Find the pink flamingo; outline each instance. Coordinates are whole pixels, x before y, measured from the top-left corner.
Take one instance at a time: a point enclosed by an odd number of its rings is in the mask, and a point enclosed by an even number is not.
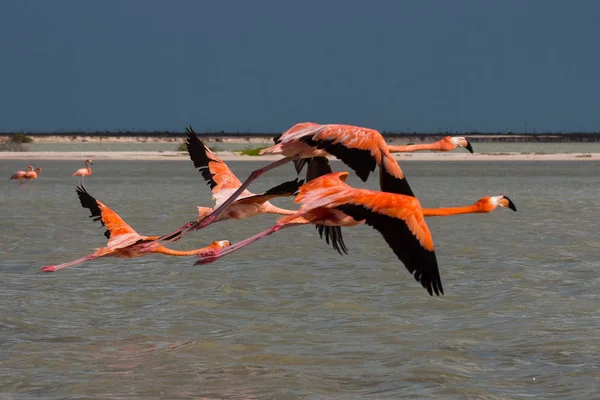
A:
[[[30,182],[37,179],[38,178],[38,174],[42,171],[42,169],[38,167],[33,171],[27,171],[26,176],[25,174],[25,179]]]
[[[212,152],[197,136],[191,127],[186,128],[187,136],[187,147],[189,155],[195,167],[199,169],[202,176],[211,189],[217,207],[229,198],[232,193],[242,184],[229,167]],[[295,214],[295,210],[284,209],[273,205],[269,200],[278,197],[291,196],[303,182],[296,179],[279,185],[261,194],[255,194],[247,190],[243,191],[240,197],[229,206],[214,222],[222,221],[230,219],[241,219],[263,214],[271,214],[290,215]],[[164,236],[161,240],[167,242],[180,238],[183,233],[188,231],[190,226],[213,212],[213,208],[198,206],[198,220],[186,224],[176,231]]]
[[[401,169],[396,160],[391,154],[383,136],[376,130],[355,126],[334,124],[326,125],[321,125],[311,122],[304,122],[296,125],[276,138],[276,144],[261,151],[261,154],[282,154],[284,158],[252,172],[245,182],[211,213],[200,221],[192,223],[189,228],[194,230],[201,229],[215,221],[246,189],[251,183],[266,172],[294,160],[324,156],[330,154],[338,158],[354,170],[364,182],[370,174],[378,165],[380,170],[380,186],[383,191],[414,196],[412,191]]]
[[[115,212],[101,202],[92,197],[83,187],[77,187],[76,190],[81,203],[82,207],[89,209],[91,213],[90,217],[94,221],[100,221],[102,226],[106,226],[105,238],[109,239],[106,247],[98,249],[93,253],[73,261],[57,265],[49,265],[40,269],[44,272],[52,272],[101,257],[107,256],[129,258],[134,258],[144,256],[153,253],[159,253],[171,256],[189,256],[197,254],[199,251],[214,250],[229,246],[230,242],[226,240],[216,241],[210,245],[199,249],[187,250],[173,250],[157,244],[142,250],[143,245],[156,240],[159,236],[144,236],[140,235],[132,228]]]
[[[187,136],[187,147],[190,158],[196,168],[198,168],[206,182],[210,186],[217,208],[225,201],[240,187],[241,183],[226,164],[215,155],[197,136],[191,127],[186,128]],[[293,215],[297,211],[280,208],[273,205],[268,200],[277,197],[291,196],[303,182],[296,179],[279,185],[261,194],[255,194],[247,190],[243,191],[240,197],[230,205],[214,222],[232,219],[241,219],[263,214]],[[215,208],[203,207],[198,207],[198,217],[196,221],[188,223],[177,230],[159,239],[163,244],[178,239],[185,233],[190,231],[190,226],[197,223],[213,212]],[[331,242],[334,249],[341,253],[346,251],[340,229],[321,226],[316,226],[322,238],[324,233],[327,244]],[[326,158],[319,158],[310,165],[307,175],[307,179],[311,179],[315,176],[330,172],[332,171]]]
[[[319,224],[333,226],[353,226],[364,223],[379,231],[387,243],[412,275],[431,294],[444,294],[434,249],[433,239],[423,217],[430,216],[445,216],[469,213],[488,213],[499,207],[507,207],[516,211],[514,204],[505,196],[485,197],[470,206],[432,209],[423,208],[415,197],[363,189],[355,189],[344,183],[348,176],[348,172],[336,172],[316,178],[300,187],[295,201],[302,204],[296,215],[282,217],[274,226],[260,233],[239,242],[225,249],[203,251],[197,255],[204,258],[195,263],[196,265],[208,263],[235,251],[284,228],[309,224]]]
[[[392,145],[388,146],[391,153],[400,153],[420,151],[428,150],[429,151],[450,151],[458,147],[463,147],[471,153],[473,153],[473,148],[467,138],[463,137],[457,137],[447,136],[433,143],[402,145]]]
[[[19,170],[15,171],[9,178],[9,180],[18,180],[22,186],[26,177],[27,172],[35,170],[34,169],[33,165],[28,165],[27,170],[28,171]]]
[[[92,170],[90,166],[91,165],[93,164],[91,159],[87,159],[85,162],[85,168],[83,168],[79,169],[72,174],[73,177],[78,176],[81,178],[78,180],[78,184],[83,185],[83,183],[84,177],[92,174]]]

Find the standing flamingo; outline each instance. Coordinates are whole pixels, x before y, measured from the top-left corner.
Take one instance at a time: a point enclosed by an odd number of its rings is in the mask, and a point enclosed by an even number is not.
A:
[[[19,180],[21,186],[24,182],[27,172],[33,171],[34,169],[33,165],[28,165],[27,170],[28,171],[19,170],[15,171],[9,178],[9,180]]]
[[[98,249],[93,253],[73,261],[57,265],[49,265],[40,269],[44,272],[52,272],[100,257],[108,256],[130,258],[140,257],[152,253],[159,253],[174,256],[190,256],[196,254],[200,251],[213,250],[219,249],[230,245],[230,242],[226,240],[216,241],[206,247],[199,249],[181,251],[167,248],[158,244],[152,246],[141,251],[144,244],[155,241],[159,236],[144,236],[140,235],[134,230],[116,213],[101,202],[92,197],[83,187],[77,187],[76,190],[81,203],[82,207],[89,209],[91,213],[90,217],[94,221],[100,221],[107,229],[104,235],[108,240],[107,246],[102,248]]]
[[[468,139],[464,137],[457,137],[447,136],[433,143],[402,145],[389,145],[388,148],[391,153],[400,153],[420,151],[426,150],[431,151],[450,151],[458,147],[463,147],[471,153],[473,153],[473,149]]]
[[[27,171],[27,172],[25,176],[26,181],[32,181],[38,178],[38,174],[43,170],[39,167],[38,167],[33,171]]]
[[[81,178],[78,180],[78,184],[82,186],[83,186],[83,183],[84,177],[92,174],[92,170],[90,166],[91,165],[93,164],[91,159],[87,159],[85,162],[85,168],[83,168],[79,169],[72,174],[73,177],[78,176]]]
[[[336,172],[315,179],[301,186],[295,201],[301,203],[299,211],[294,215],[282,217],[273,227],[222,250],[209,250],[201,252],[197,256],[204,257],[195,264],[209,263],[284,228],[312,223],[335,226],[352,226],[364,223],[378,230],[400,260],[414,277],[431,294],[444,294],[434,249],[433,239],[424,219],[427,216],[444,216],[468,213],[483,213],[490,212],[498,207],[507,207],[516,211],[514,204],[505,196],[485,197],[470,206],[434,209],[422,208],[419,201],[415,197],[383,192],[352,188],[344,182],[348,176],[348,172]]]
[[[303,158],[311,158],[330,154],[338,158],[354,170],[364,182],[370,173],[378,166],[380,170],[380,186],[383,191],[411,196],[414,195],[396,159],[392,156],[382,135],[376,130],[355,126],[334,124],[326,125],[319,125],[311,122],[307,122],[293,127],[276,138],[276,145],[262,150],[260,154],[281,154],[285,157],[253,172],[246,180],[227,200],[222,203],[209,215],[191,225],[191,229],[200,229],[212,223],[233,202],[242,194],[249,184],[266,172],[291,161]]]

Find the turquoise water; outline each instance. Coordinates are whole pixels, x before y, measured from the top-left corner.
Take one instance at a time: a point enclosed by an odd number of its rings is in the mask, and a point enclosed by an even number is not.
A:
[[[600,393],[600,339],[598,238],[600,162],[402,162],[402,166],[423,206],[463,205],[486,195],[507,194],[519,208],[517,214],[504,208],[488,214],[429,219],[446,295],[430,298],[398,261],[377,232],[365,225],[343,230],[350,255],[341,257],[322,241],[311,226],[281,231],[213,264],[193,267],[194,258],[170,258],[158,255],[135,259],[100,259],[51,274],[39,273],[39,267],[80,257],[105,244],[103,231],[79,205],[71,172],[80,167],[80,161],[38,161],[43,170],[38,181],[22,188],[6,179],[0,190],[0,265],[0,398],[138,398],[383,399],[413,398],[424,399],[593,399]],[[90,193],[112,208],[142,234],[164,234],[195,217],[195,205],[211,205],[210,192],[188,161],[97,161],[85,184]],[[247,220],[223,222],[186,236],[175,248],[199,247],[218,239],[240,240],[270,226],[277,217],[263,216]],[[293,167],[282,167],[263,176],[251,189],[261,191],[293,176]],[[260,162],[231,162],[231,168],[243,178]],[[22,161],[1,161],[0,172],[6,177],[24,165]],[[351,175],[351,185],[376,188],[375,176],[366,185]],[[293,207],[291,200],[282,198],[277,205]],[[334,169],[346,169],[336,161]]]

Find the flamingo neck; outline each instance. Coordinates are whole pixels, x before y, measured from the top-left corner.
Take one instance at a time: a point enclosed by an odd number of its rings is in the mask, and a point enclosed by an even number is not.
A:
[[[297,211],[295,210],[291,210],[282,208],[275,206],[270,203],[266,203],[262,206],[264,206],[264,212],[267,213],[283,215],[293,215],[297,213]]]
[[[431,151],[440,151],[442,146],[440,142],[435,142],[433,143],[419,144],[407,145],[389,146],[391,153],[399,152],[411,152],[428,150]]]
[[[453,207],[431,208],[432,209],[424,208],[422,210],[424,217],[437,216],[449,216],[462,214],[477,213],[486,213],[492,210],[487,210],[481,207],[480,203],[476,203],[468,206],[457,207]]]
[[[155,249],[151,249],[153,253],[159,253],[172,256],[191,256],[195,255],[199,252],[208,249],[206,248],[202,248],[190,250],[176,250],[168,248],[164,246],[160,246]]]

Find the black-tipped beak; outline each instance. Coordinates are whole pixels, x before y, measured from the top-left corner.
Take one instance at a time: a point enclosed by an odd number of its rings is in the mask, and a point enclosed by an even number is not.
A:
[[[466,143],[465,149],[466,149],[471,153],[473,153],[473,149],[470,142],[466,139],[465,140],[467,144]]]
[[[508,202],[508,206],[506,206],[516,212],[517,210],[516,206],[515,205],[508,197],[504,196],[503,196],[507,201]]]

